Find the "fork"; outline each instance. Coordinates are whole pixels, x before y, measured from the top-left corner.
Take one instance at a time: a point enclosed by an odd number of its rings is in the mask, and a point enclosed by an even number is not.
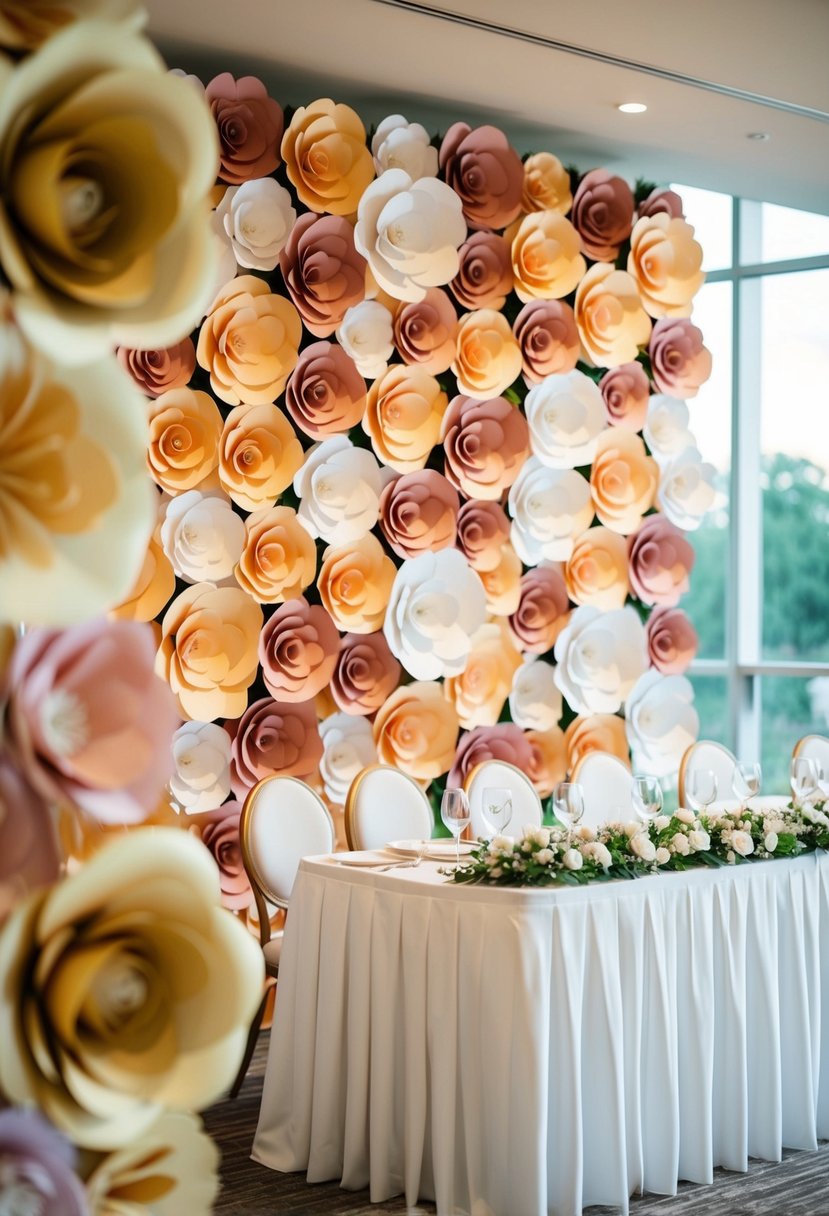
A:
[[[421,855],[415,859],[390,863],[381,867],[378,872],[382,873],[397,868],[415,868],[420,865],[423,859]]]

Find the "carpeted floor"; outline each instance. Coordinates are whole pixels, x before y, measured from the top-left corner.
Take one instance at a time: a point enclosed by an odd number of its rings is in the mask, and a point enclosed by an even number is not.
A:
[[[258,1114],[269,1037],[263,1033],[241,1093],[234,1102],[224,1101],[205,1113],[205,1123],[221,1149],[223,1190],[213,1211],[219,1216],[380,1216],[404,1214],[434,1216],[435,1206],[425,1202],[410,1210],[401,1198],[371,1206],[368,1192],[345,1192],[335,1183],[308,1187],[303,1174],[282,1175],[251,1162],[249,1154]],[[676,1197],[645,1196],[630,1200],[630,1216],[829,1216],[829,1144],[824,1144],[817,1153],[787,1153],[782,1163],[752,1162],[747,1175],[718,1170],[710,1188],[681,1183]],[[605,1207],[586,1208],[586,1216],[614,1216],[620,1209]],[[496,1216],[513,1216],[507,1211]]]

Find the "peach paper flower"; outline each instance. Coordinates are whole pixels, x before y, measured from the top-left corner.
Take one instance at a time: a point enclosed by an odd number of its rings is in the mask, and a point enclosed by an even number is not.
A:
[[[447,130],[440,147],[439,164],[446,181],[460,197],[465,218],[471,228],[502,229],[515,220],[520,212],[524,170],[520,158],[502,131],[492,126],[486,125],[473,129],[463,122],[457,122]]]
[[[522,194],[522,206],[525,213],[548,210],[564,215],[568,213],[572,205],[572,198],[569,174],[558,158],[546,151],[528,157],[524,163],[524,176]]]
[[[289,294],[307,329],[318,338],[328,338],[342,322],[348,309],[365,299],[367,262],[354,246],[354,230],[349,222],[340,216],[307,214],[299,216],[279,257],[283,279]]]
[[[210,853],[218,869],[222,904],[226,909],[237,910],[247,907],[253,900],[252,890],[243,864],[239,833],[239,824],[242,807],[238,801],[230,800],[214,810],[188,815],[187,830],[204,844]]]
[[[565,732],[565,743],[567,751],[567,769],[571,774],[581,759],[588,754],[595,751],[611,754],[620,759],[629,769],[630,765],[629,747],[627,742],[624,719],[614,714],[593,714],[585,716],[579,715],[570,723]]]
[[[514,675],[522,663],[522,658],[511,637],[505,621],[483,624],[473,636],[471,648],[465,668],[459,675],[448,677],[444,683],[445,694],[455,707],[460,725],[467,729],[477,726],[496,725],[510,691]]]
[[[341,711],[355,715],[368,715],[374,713],[397,687],[402,669],[397,659],[393,656],[383,633],[379,631],[362,635],[349,633],[343,637],[340,651],[330,683],[330,691],[336,705]]]
[[[647,344],[651,331],[651,321],[642,306],[635,281],[631,275],[604,263],[598,263],[589,269],[580,282],[576,292],[575,317],[582,344],[589,359],[598,367],[612,367],[634,360],[640,347]]]
[[[520,373],[522,364],[521,352],[506,317],[501,313],[488,308],[465,314],[460,320],[456,340],[456,356],[452,366],[460,391],[470,397],[485,400],[497,396],[510,386]]]
[[[370,532],[355,542],[337,547],[332,546],[325,550],[317,584],[322,603],[340,630],[362,634],[372,633],[382,627],[396,572],[395,565],[385,552],[379,540]]]
[[[664,675],[683,675],[696,654],[698,646],[698,635],[686,613],[678,608],[658,607],[653,610],[646,624],[646,636],[651,664]]]
[[[287,418],[275,404],[237,406],[228,413],[221,436],[219,460],[219,479],[223,488],[237,505],[248,511],[257,511],[273,504],[304,463],[302,448]]]
[[[567,771],[567,757],[564,732],[557,725],[544,730],[527,730],[526,736],[532,751],[532,757],[527,773],[541,799],[551,796],[556,784],[564,779]]]
[[[380,499],[380,525],[392,551],[402,558],[415,557],[423,551],[434,551],[454,545],[457,532],[457,517],[460,506],[457,492],[445,477],[433,470],[425,469],[399,477],[385,486]]]
[[[710,377],[712,366],[711,354],[703,344],[701,331],[689,319],[665,317],[655,323],[648,347],[654,381],[659,392],[681,399],[694,397],[703,383]]]
[[[695,556],[694,550],[684,533],[670,523],[664,515],[657,513],[647,517],[637,532],[630,537],[628,542],[630,583],[633,592],[644,604],[675,607],[680,597],[689,590],[689,576],[694,564]]]
[[[282,702],[309,701],[327,686],[336,665],[340,644],[338,630],[325,609],[318,605],[310,605],[304,597],[299,597],[282,604],[266,623],[259,638],[258,651],[265,685],[272,696]]]
[[[621,427],[637,432],[641,431],[647,418],[650,389],[648,378],[641,364],[637,362],[629,362],[620,364],[606,372],[598,383],[605,403],[607,414],[607,420],[610,426]]]
[[[630,188],[624,180],[603,169],[589,171],[581,180],[574,197],[571,215],[572,221],[580,236],[583,250],[593,260],[611,263],[615,261],[621,245],[630,235],[633,224],[634,200]]]
[[[361,421],[366,407],[366,384],[353,362],[339,344],[322,341],[306,347],[301,353],[285,391],[285,406],[296,426],[314,440],[346,431]]]
[[[235,185],[269,175],[279,164],[279,149],[284,127],[283,111],[280,105],[268,95],[265,85],[257,77],[247,76],[235,80],[230,73],[226,72],[213,78],[205,88],[205,95],[216,123],[220,146],[220,163],[219,176],[222,181]]]
[[[274,774],[304,778],[313,773],[322,757],[323,749],[313,702],[287,703],[266,697],[252,703],[239,720],[227,725],[232,738],[231,753],[231,786],[235,796],[242,800],[251,788],[264,777]]]
[[[401,473],[422,469],[439,437],[448,399],[437,379],[417,365],[392,365],[372,385],[368,394],[362,427],[371,440],[373,449],[379,460]]]
[[[283,391],[289,375],[297,363],[303,325],[295,307],[284,297],[272,294],[265,280],[251,275],[240,275],[222,288],[213,301],[201,328],[197,349],[198,364],[209,372],[212,390],[221,400],[233,406],[272,403]]]
[[[512,723],[502,723],[497,725],[476,727],[461,737],[447,781],[447,788],[455,788],[463,786],[465,780],[479,764],[492,759],[509,763],[528,773],[533,762],[533,755],[530,743],[523,731]]]
[[[196,363],[195,349],[191,337],[185,337],[182,341],[170,348],[153,350],[132,350],[126,347],[119,347],[116,353],[120,364],[128,373],[136,385],[145,395],[154,398],[169,390],[186,386],[194,372]]]
[[[521,596],[522,563],[520,558],[511,544],[507,543],[501,547],[498,564],[491,570],[477,570],[485,592],[487,611],[494,616],[510,616],[518,610]]]
[[[472,568],[480,573],[495,571],[501,560],[501,550],[510,539],[510,520],[498,502],[470,499],[462,504],[457,520],[458,546],[464,554]]]
[[[452,400],[443,418],[441,436],[445,452],[445,467],[447,479],[468,497],[486,500],[498,500],[514,481],[529,453],[529,432],[524,414],[502,396],[481,400],[459,394]]]
[[[521,577],[520,600],[518,608],[510,617],[510,626],[522,651],[541,655],[550,650],[569,620],[571,607],[564,578],[559,568],[555,566],[539,566],[528,571]]]
[[[239,562],[235,569],[235,577],[240,587],[258,603],[277,603],[294,598],[315,580],[317,562],[316,547],[312,538],[299,521],[295,511],[288,507],[275,506],[252,513],[245,521],[245,545]]]
[[[702,248],[694,238],[694,228],[682,219],[664,213],[638,219],[631,235],[631,245],[627,266],[629,273],[635,278],[644,307],[652,317],[673,316],[689,316],[692,310],[692,299],[704,282],[705,276],[700,269],[702,262]]]
[[[627,543],[623,536],[600,525],[589,528],[576,538],[571,555],[565,566],[565,581],[569,597],[575,604],[588,604],[603,610],[620,609],[625,603],[629,590],[627,560]]]
[[[462,307],[468,310],[487,308],[497,310],[502,309],[513,286],[513,281],[510,244],[504,237],[488,231],[479,231],[472,234],[458,251],[460,262],[457,274],[449,285],[454,295]]]
[[[540,383],[547,375],[565,373],[575,369],[580,353],[580,340],[573,309],[561,300],[532,300],[524,306],[513,323],[513,331],[521,349],[523,377],[528,387]]]
[[[311,211],[346,216],[355,213],[361,197],[375,175],[372,155],[366,145],[366,131],[358,115],[349,106],[324,98],[295,110],[282,142],[282,153],[288,176],[301,202]]]
[[[628,535],[637,529],[645,512],[652,506],[659,479],[659,471],[655,460],[647,455],[644,443],[640,436],[617,426],[599,434],[590,476],[590,485],[597,516],[607,528],[622,535]]]
[[[394,343],[405,363],[417,365],[423,371],[433,375],[439,375],[447,370],[455,357],[456,346],[457,318],[454,308],[443,290],[436,288],[428,288],[423,300],[399,303],[393,316],[393,335]]]
[[[187,388],[177,388],[164,393],[149,406],[149,438],[147,461],[151,477],[163,489],[175,494],[197,487],[214,473],[219,463],[219,444],[222,431],[222,418],[217,406],[209,394]]]
[[[586,263],[580,251],[579,235],[570,221],[556,211],[545,210],[531,212],[505,234],[511,245],[511,255],[515,292],[524,303],[534,299],[560,299],[572,293],[585,271]]]
[[[455,707],[444,697],[443,688],[439,683],[416,681],[394,690],[377,712],[373,725],[374,738],[380,762],[400,769],[418,780],[433,780],[447,771],[453,760],[459,725]]]

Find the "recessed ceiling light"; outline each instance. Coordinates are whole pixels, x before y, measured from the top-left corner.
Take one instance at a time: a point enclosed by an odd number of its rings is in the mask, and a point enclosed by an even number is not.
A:
[[[751,132],[747,134],[747,138],[752,141],[762,142],[763,141],[768,141],[770,137],[769,133],[761,131],[757,131],[755,132]]]
[[[617,109],[621,112],[626,113],[636,114],[645,112],[647,109],[647,105],[639,102],[628,102],[617,105]]]

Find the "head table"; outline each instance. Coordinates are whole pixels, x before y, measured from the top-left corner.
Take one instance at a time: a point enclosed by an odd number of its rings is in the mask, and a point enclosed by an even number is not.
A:
[[[307,1170],[309,1183],[340,1178],[345,1189],[369,1188],[374,1203],[396,1195],[435,1200],[439,1216],[572,1216],[591,1204],[627,1205],[634,1191],[674,1194],[678,1178],[710,1183],[715,1165],[745,1171],[748,1156],[779,1160],[782,1147],[812,1149],[829,1134],[829,855],[818,853],[798,858],[651,876],[638,880],[539,890],[452,885],[432,862],[383,874],[316,857],[302,862],[289,912],[254,1160],[281,1171]]]

